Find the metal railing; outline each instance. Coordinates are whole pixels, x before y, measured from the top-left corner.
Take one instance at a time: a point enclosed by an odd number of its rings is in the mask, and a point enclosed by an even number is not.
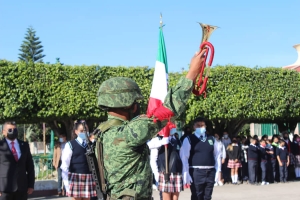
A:
[[[46,155],[36,154],[37,155],[32,155],[34,164],[35,174],[35,179],[38,180],[53,180],[57,179],[57,173],[55,169],[53,168],[52,159],[53,155],[51,154]]]

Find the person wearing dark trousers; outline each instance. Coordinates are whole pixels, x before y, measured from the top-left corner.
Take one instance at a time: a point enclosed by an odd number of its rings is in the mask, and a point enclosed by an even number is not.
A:
[[[0,141],[0,200],[28,200],[28,194],[32,194],[34,187],[35,179],[34,166],[28,143],[17,139],[18,133],[17,127],[15,122],[5,122],[3,126],[3,130],[2,132],[5,138]]]
[[[292,155],[294,156],[294,164],[295,170],[296,180],[299,180],[300,178],[300,139],[299,135],[295,134],[293,139],[292,148],[291,147],[292,151]]]
[[[256,139],[252,139],[251,138],[250,143],[248,150],[248,163],[249,183],[253,185],[255,185],[257,176],[258,154],[258,147],[256,145],[257,140]]]
[[[274,135],[272,138],[272,146],[274,150],[275,160],[276,158],[276,160],[271,163],[274,164],[275,162],[275,181],[273,182],[277,183],[280,182],[279,169],[279,164],[277,160],[277,151],[279,146],[279,137],[278,135]]]
[[[282,183],[286,183],[287,182],[288,174],[287,168],[289,165],[290,160],[289,158],[289,154],[287,148],[285,146],[285,142],[286,141],[282,140],[280,141],[280,145],[277,152],[277,159],[279,163],[280,178],[280,182]]]
[[[290,140],[288,132],[285,132],[283,135],[283,139],[285,142],[285,146],[289,154],[289,155],[291,159],[292,144],[291,140]],[[288,181],[291,181],[295,179],[295,175],[294,166],[292,162],[290,162],[288,167],[287,168],[288,174],[288,178],[287,176]]]
[[[267,171],[268,173],[267,167],[268,155],[270,152],[266,150],[266,140],[262,139],[260,142],[259,153],[260,161],[261,161],[260,163],[261,173],[262,171],[261,176],[261,185],[269,185],[269,182],[267,182]]]
[[[270,152],[267,155],[267,168],[268,174],[267,172],[268,182],[273,183],[275,183],[276,173],[276,165],[277,161],[276,157],[276,153],[272,145],[270,144],[272,143],[271,140],[267,140],[266,149],[267,152]]]
[[[231,182],[230,173],[230,169],[227,168],[229,159],[227,154],[226,157],[226,158],[223,164],[222,165],[222,173],[224,181],[224,182],[229,183]],[[223,133],[222,142],[225,148],[226,150],[228,146],[230,143],[231,145],[231,140],[228,134],[228,132],[224,131]]]
[[[248,151],[249,145],[247,143],[247,139],[245,138],[242,139],[241,154],[242,170],[241,169],[242,173],[242,183],[249,180],[248,169]]]
[[[194,120],[194,128],[195,132],[191,135],[184,139],[182,147],[180,151],[180,155],[183,165],[183,182],[186,188],[190,187],[191,193],[191,200],[211,200],[215,181],[215,176],[216,172],[215,167],[218,149],[218,145],[213,136],[208,136],[206,133],[206,124],[204,119],[199,117]]]

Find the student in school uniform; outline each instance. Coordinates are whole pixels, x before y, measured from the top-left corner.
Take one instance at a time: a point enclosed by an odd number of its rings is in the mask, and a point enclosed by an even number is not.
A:
[[[226,182],[230,182],[230,170],[227,168],[228,164],[228,155],[227,155],[225,160],[223,164],[222,165],[222,175],[225,183]],[[231,140],[227,131],[224,131],[223,133],[222,142],[225,148],[226,150],[227,148],[230,143],[231,145]]]
[[[267,153],[268,151],[267,157],[268,161],[267,162],[267,168],[268,174],[267,172],[268,181],[271,183],[275,183],[276,173],[276,165],[277,161],[276,156],[274,149],[272,145],[272,141],[271,140],[267,140],[266,149]]]
[[[283,140],[281,140],[280,143],[277,153],[277,159],[279,163],[280,177],[280,181],[281,183],[285,183],[287,182],[288,174],[287,168],[289,165],[290,160],[289,158],[289,154],[287,148],[285,146],[285,141]]]
[[[247,139],[245,136],[242,140],[241,151],[241,155],[242,171],[241,169],[242,173],[242,182],[247,181],[249,180],[248,169],[248,151],[249,145],[247,143]]]
[[[229,159],[228,164],[228,168],[232,169],[231,170],[231,174],[232,184],[237,185],[238,183],[238,170],[241,166],[242,167],[240,160],[239,161],[241,152],[239,145],[238,146],[237,142],[236,138],[233,138],[232,143],[233,144],[228,145],[227,150],[228,157]]]
[[[85,155],[87,147],[87,143],[90,142],[85,133],[88,129],[85,120],[76,120],[74,125],[73,134],[74,139],[68,142],[65,146],[64,151],[62,155],[62,162],[61,166],[62,172],[62,176],[68,197],[73,197],[73,200],[90,200],[91,197],[97,196],[96,191],[96,184],[94,181]]]
[[[170,136],[166,137],[158,136],[147,142],[147,144],[150,150],[150,164],[158,184],[158,189],[162,194],[162,199],[167,200],[178,200],[180,191],[183,191],[182,174],[182,162],[180,158],[179,153],[177,150],[177,147],[181,141],[176,139],[175,135],[176,131],[176,127],[170,130]],[[167,145],[168,150],[169,172],[169,177],[168,175],[169,180],[168,183],[165,179],[166,177],[165,154],[165,150],[164,145]]]
[[[261,185],[267,185],[270,183],[266,181],[267,175],[267,164],[268,156],[267,156],[269,152],[266,149],[266,142],[263,138],[260,142],[259,152],[260,158],[260,163],[261,173],[262,171],[261,175],[261,179],[262,181]]]
[[[216,133],[215,132],[214,138],[215,136],[215,141],[218,146],[218,147],[216,155],[218,155],[218,157],[216,159],[216,163],[215,168],[216,168],[215,185],[213,186],[223,186],[223,183],[221,175],[222,164],[223,164],[226,158],[226,150],[221,140],[220,139],[220,135]]]
[[[295,134],[293,140],[293,142],[291,148],[292,154],[294,157],[294,163],[296,179],[299,180],[300,178],[300,139],[299,135]]]
[[[194,127],[195,133],[185,138],[182,146],[180,150],[180,155],[183,165],[183,180],[185,187],[190,187],[191,193],[191,200],[211,200],[214,187],[216,170],[215,171],[215,166],[217,155],[216,155],[218,147],[214,137],[206,134],[206,126],[205,119],[199,117],[194,120]]]
[[[249,182],[251,185],[255,185],[256,183],[257,174],[258,156],[258,147],[256,145],[257,140],[253,138],[250,139],[250,144],[248,150],[248,168],[249,178]]]
[[[277,160],[273,161],[274,163],[271,164],[275,164],[275,183],[280,182],[279,169],[279,164],[277,158],[277,152],[279,145],[279,136],[277,135],[273,135],[272,140],[272,146],[274,150],[275,159]]]

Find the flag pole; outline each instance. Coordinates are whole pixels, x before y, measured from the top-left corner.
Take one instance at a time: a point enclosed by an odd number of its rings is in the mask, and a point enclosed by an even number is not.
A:
[[[164,178],[166,183],[170,182],[169,181],[169,170],[168,155],[168,145],[164,145],[165,147],[165,173]],[[162,13],[160,13],[160,26],[161,32],[163,27]]]

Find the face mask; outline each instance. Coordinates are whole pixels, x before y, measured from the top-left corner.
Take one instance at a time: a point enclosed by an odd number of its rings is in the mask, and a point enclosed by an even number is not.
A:
[[[228,135],[224,135],[224,138],[227,139],[228,137]]]
[[[196,128],[195,133],[196,134],[200,137],[201,136],[205,137],[203,136],[205,136],[206,128]]]
[[[286,136],[282,137],[286,140],[289,138]]]
[[[92,139],[91,142],[94,143],[95,141],[95,139]]]
[[[267,144],[266,147],[269,148],[271,147],[271,144]]]
[[[18,136],[18,132],[17,128],[13,128],[15,129],[8,129],[7,134],[7,138],[11,140],[15,140]]]
[[[86,133],[84,133],[82,132],[78,134],[78,137],[84,140],[86,140]]]
[[[59,142],[63,143],[64,142],[63,138],[59,138]]]

